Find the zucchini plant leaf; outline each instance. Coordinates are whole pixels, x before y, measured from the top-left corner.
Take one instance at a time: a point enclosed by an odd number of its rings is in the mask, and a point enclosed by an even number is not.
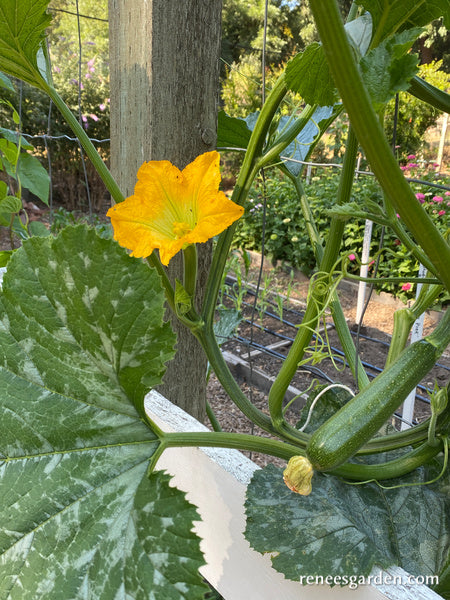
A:
[[[435,484],[384,489],[373,483],[362,485],[350,485],[335,477],[316,473],[313,477],[312,493],[305,497],[291,492],[284,484],[281,470],[271,465],[256,472],[248,487],[246,503],[247,524],[245,535],[251,546],[258,552],[273,552],[272,566],[290,579],[298,581],[301,575],[368,576],[374,565],[385,568],[396,563],[414,576],[438,575],[448,564],[450,549],[450,499],[448,493],[450,479],[448,472]],[[415,482],[431,480],[442,466],[437,461],[432,466],[417,471],[412,477]],[[390,485],[405,483],[405,479],[385,482]]]
[[[0,251],[0,268],[1,268],[5,267],[8,263],[14,251],[12,250],[7,250],[3,251]],[[0,275],[0,282],[1,280],[1,273]]]
[[[135,598],[203,598],[204,585],[196,570],[203,562],[198,539],[192,532],[192,522],[198,518],[197,511],[185,499],[184,494],[169,485],[169,476],[160,473],[147,477],[149,461],[159,445],[157,434],[142,421],[143,398],[150,387],[160,382],[167,361],[173,354],[174,335],[164,319],[163,295],[159,278],[142,260],[130,258],[115,242],[99,238],[91,228],[79,226],[65,229],[58,237],[31,238],[11,257],[0,294],[0,498],[0,598],[8,599],[28,597],[39,600]]]
[[[42,45],[45,39],[45,32],[51,21],[51,15],[46,12],[49,0],[2,0],[0,7],[0,70],[12,76],[38,87],[45,87],[45,81],[38,64],[38,56],[42,55]]]
[[[346,388],[332,387],[325,384],[318,386],[310,393],[306,402],[300,413],[300,418],[295,428],[301,429],[307,433],[312,433],[326,421],[345,404],[351,399],[352,395]],[[311,407],[316,398],[320,394],[321,394],[315,403],[312,411]]]
[[[228,341],[232,338],[236,330],[243,318],[241,312],[235,309],[227,308],[219,308],[218,311],[219,319],[214,324],[214,333],[217,339],[219,346]]]
[[[328,127],[329,121],[333,114],[333,107],[329,106],[319,106],[315,111],[312,117],[307,123],[295,140],[284,149],[282,155],[282,159],[287,169],[296,177],[300,174],[302,167],[301,161],[305,161],[309,152],[311,147],[321,135],[321,124],[325,121]],[[281,135],[284,127],[290,122],[290,116],[281,116],[278,126],[277,135]],[[273,144],[277,143],[276,135]]]
[[[375,0],[356,0],[357,4],[361,5],[372,15],[376,39],[380,41],[394,33],[415,27],[422,27],[443,16],[446,28],[450,28],[450,5],[449,0]]]
[[[385,40],[361,59],[360,65],[363,78],[373,102],[375,110],[379,110],[399,92],[408,90],[411,80],[416,74],[418,70],[418,56],[414,54],[409,54],[408,51],[421,32],[420,28],[406,30]]]
[[[305,102],[312,105],[317,104],[321,106],[333,106],[338,100],[338,95],[324,54],[322,45],[316,42],[309,45],[303,52],[298,54],[288,62],[286,69],[286,82],[290,90],[299,94]]]
[[[240,150],[244,150],[247,148],[251,135],[251,130],[249,129],[245,120],[238,118],[228,116],[223,110],[218,112],[217,148],[232,148]]]
[[[303,51],[290,60],[286,68],[286,83],[290,90],[299,94],[305,102],[312,105],[317,104],[323,107],[334,105],[338,100],[338,95],[321,43],[312,43]],[[370,43],[372,32],[372,23],[370,14],[365,14],[360,17],[346,24],[345,29],[352,47],[359,58],[366,53]]]

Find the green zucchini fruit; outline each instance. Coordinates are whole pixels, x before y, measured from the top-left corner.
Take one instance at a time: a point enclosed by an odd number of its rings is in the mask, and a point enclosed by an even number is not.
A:
[[[429,341],[430,336],[414,343],[407,347],[390,366],[373,380],[367,387],[354,397],[314,432],[311,437],[306,449],[307,456],[315,469],[323,471],[333,470],[353,456],[359,448],[375,435],[391,415],[401,404],[409,393],[433,367],[444,348]]]

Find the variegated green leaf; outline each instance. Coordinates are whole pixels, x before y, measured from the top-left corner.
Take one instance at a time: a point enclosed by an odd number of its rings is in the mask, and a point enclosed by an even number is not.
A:
[[[334,476],[314,474],[312,493],[308,496],[301,496],[289,490],[283,481],[282,470],[270,465],[264,469],[256,472],[248,488],[246,504],[247,526],[245,534],[251,546],[260,552],[273,552],[272,565],[289,579],[298,580],[301,575],[368,576],[374,565],[384,568],[396,564],[416,576],[445,574],[450,554],[450,501],[448,496],[449,476],[448,471],[436,484],[404,486],[405,480],[391,480],[385,484],[398,486],[394,489],[384,489],[373,483],[362,485],[350,485]],[[437,462],[412,474],[405,483],[423,483],[437,476],[442,465]]]
[[[34,600],[201,599],[205,588],[197,570],[203,561],[198,539],[191,531],[198,512],[184,499],[184,494],[169,485],[169,477],[160,473],[147,478],[149,460],[160,444],[156,434],[143,422],[142,401],[149,388],[161,380],[165,362],[173,353],[174,336],[163,320],[163,296],[158,275],[141,260],[132,259],[112,241],[101,239],[90,229],[82,226],[64,230],[57,238],[31,238],[11,257],[0,297],[0,599],[4,600]]]

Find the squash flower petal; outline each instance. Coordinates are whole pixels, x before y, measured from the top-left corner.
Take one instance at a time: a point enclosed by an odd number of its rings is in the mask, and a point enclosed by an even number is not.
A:
[[[166,266],[173,256],[189,244],[202,243],[222,232],[242,215],[244,209],[230,200],[219,188],[221,178],[219,165],[220,157],[219,152],[213,151],[200,155],[182,171],[167,161],[151,161],[143,164],[138,171],[138,180],[133,195],[110,208],[107,213],[114,229],[114,239],[122,246],[130,250],[132,256],[145,258],[150,255],[155,248],[159,250],[161,262]]]

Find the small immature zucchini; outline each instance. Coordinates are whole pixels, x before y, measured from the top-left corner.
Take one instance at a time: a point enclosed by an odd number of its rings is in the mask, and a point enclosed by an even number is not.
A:
[[[398,359],[372,381],[367,387],[354,397],[313,433],[306,449],[308,458],[316,470],[326,471],[334,469],[352,457],[383,425],[404,400],[410,391],[415,387],[434,365],[443,349],[430,342],[426,338],[410,345],[399,355]]]

